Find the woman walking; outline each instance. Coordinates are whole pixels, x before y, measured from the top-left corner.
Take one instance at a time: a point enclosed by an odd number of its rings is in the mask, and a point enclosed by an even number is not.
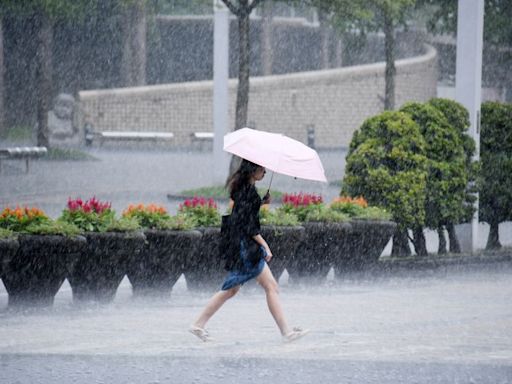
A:
[[[225,252],[226,268],[229,272],[222,286],[221,290],[212,297],[200,315],[190,328],[190,332],[205,342],[212,340],[204,326],[226,301],[234,296],[245,282],[255,278],[265,291],[268,307],[281,333],[285,342],[293,341],[305,335],[309,331],[298,328],[289,329],[284,315],[278,293],[278,285],[267,264],[274,257],[267,243],[260,233],[259,212],[262,203],[270,203],[270,197],[268,193],[262,201],[255,188],[256,181],[262,180],[266,172],[265,168],[244,159],[238,169],[228,182],[230,196],[234,203],[233,209],[230,217],[230,236],[233,246],[220,251]]]

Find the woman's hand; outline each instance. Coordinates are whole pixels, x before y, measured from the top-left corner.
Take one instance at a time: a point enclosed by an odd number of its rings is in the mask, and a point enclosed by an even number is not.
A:
[[[264,196],[262,200],[262,204],[270,204],[271,200],[270,192],[268,190],[267,192]]]
[[[269,246],[265,247],[266,255],[265,260],[266,262],[270,262],[271,258],[272,260],[273,255],[269,247],[267,247]]]

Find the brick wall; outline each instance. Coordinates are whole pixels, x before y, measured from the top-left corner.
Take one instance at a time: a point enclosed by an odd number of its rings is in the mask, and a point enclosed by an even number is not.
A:
[[[384,63],[371,64],[328,70],[262,77],[252,77],[250,81],[249,114],[248,121],[254,123],[257,129],[283,133],[306,143],[307,126],[313,125],[315,129],[315,140],[317,147],[347,147],[353,133],[365,119],[383,110],[384,82]],[[93,91],[83,91],[79,93],[81,125],[87,120],[97,130],[174,132],[176,138],[174,146],[182,147],[191,145],[191,133],[198,131],[213,131],[212,104],[213,81],[203,81],[175,84]],[[436,96],[437,70],[437,53],[431,46],[425,46],[425,53],[420,56],[396,61],[396,108],[408,101],[424,101]],[[236,80],[229,80],[230,102],[229,109],[230,127],[234,126],[234,115],[236,92]]]

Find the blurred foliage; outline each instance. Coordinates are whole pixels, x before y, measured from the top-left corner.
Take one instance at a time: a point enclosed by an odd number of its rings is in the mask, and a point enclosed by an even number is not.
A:
[[[484,33],[483,37],[485,41],[495,45],[511,46],[512,42],[512,5],[512,1],[508,0],[485,0],[484,5]],[[428,8],[431,16],[427,23],[428,30],[437,34],[448,33],[456,36],[457,20],[458,0],[418,0],[418,8]]]
[[[493,102],[484,102],[481,107],[481,177],[479,190],[480,194],[480,220],[492,224],[498,224],[504,221],[512,219],[512,104]]]
[[[390,213],[394,221],[403,229],[411,227],[424,225],[425,218],[426,185],[428,170],[428,160],[426,156],[426,142],[417,123],[412,120],[409,115],[402,112],[386,111],[365,121],[359,129],[355,132],[351,141],[346,160],[346,167],[341,194],[352,196],[363,196],[370,205],[383,208]]]

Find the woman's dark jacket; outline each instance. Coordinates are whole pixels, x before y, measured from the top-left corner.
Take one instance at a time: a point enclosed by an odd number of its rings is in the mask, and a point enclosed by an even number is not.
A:
[[[240,267],[240,241],[245,240],[248,247],[249,254],[249,258],[256,262],[259,260],[260,248],[259,244],[254,241],[253,237],[260,234],[260,229],[259,212],[262,201],[254,185],[249,184],[244,186],[239,190],[234,192],[231,197],[234,201],[234,205],[228,223],[229,232],[228,236],[223,235],[227,239],[221,246],[220,252],[226,261],[225,267],[228,271]]]

